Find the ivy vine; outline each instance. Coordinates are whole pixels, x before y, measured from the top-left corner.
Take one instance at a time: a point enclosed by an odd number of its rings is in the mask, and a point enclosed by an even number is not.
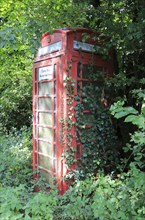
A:
[[[117,167],[118,159],[119,158],[118,153],[117,144],[118,146],[117,137],[110,117],[109,108],[102,105],[102,92],[104,99],[105,80],[103,75],[101,71],[96,70],[90,65],[88,69],[88,81],[81,87],[78,82],[72,78],[71,73],[71,66],[70,62],[67,71],[67,76],[64,82],[67,93],[67,99],[68,113],[66,118],[61,121],[63,129],[63,133],[64,143],[66,140],[66,147],[64,150],[64,156],[67,165],[68,173],[66,178],[83,179],[91,175],[96,176],[100,172],[110,173]],[[72,144],[74,139],[78,140],[77,141],[77,147]],[[77,95],[74,94],[74,89],[77,84]],[[76,136],[71,132],[73,127],[75,130]],[[75,168],[73,171],[70,167],[75,164]],[[75,107],[73,107],[73,103],[75,103]],[[81,154],[77,153],[81,150]]]

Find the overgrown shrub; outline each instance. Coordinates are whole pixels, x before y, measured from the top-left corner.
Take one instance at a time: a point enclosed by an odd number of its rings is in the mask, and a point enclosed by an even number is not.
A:
[[[0,125],[0,129],[5,129],[9,131],[13,127],[14,127],[20,130],[22,126],[30,126],[31,122],[32,112],[32,100],[32,89],[31,82],[32,78],[31,73],[31,60],[21,60],[17,53],[17,65],[15,66],[11,60],[13,60],[13,53],[11,56],[8,54],[9,59],[7,60],[6,67],[4,66],[6,68],[11,70],[11,71],[7,73],[2,68],[0,75],[1,84],[0,87],[0,120],[1,124]],[[27,63],[28,67],[23,67],[23,62]]]
[[[63,196],[59,196],[54,188],[48,192],[41,191],[36,193],[30,192],[26,186],[22,185],[15,187],[0,187],[0,200],[1,204],[0,209],[0,215],[2,220],[7,220],[5,219],[14,220],[18,219],[21,220],[37,219],[44,220],[91,220],[119,220],[144,220],[145,214],[145,193],[145,177],[144,173],[139,170],[133,165],[129,173],[120,175],[117,179],[114,179],[110,176],[100,176],[97,180],[89,178],[83,181],[78,181],[76,185],[70,188]]]
[[[48,195],[46,192],[41,191],[36,193],[29,192],[26,186],[25,185],[21,185],[17,187],[0,187],[0,204],[1,202],[0,210],[0,214],[1,220],[7,220],[5,219],[12,220],[20,220],[24,219],[27,220],[31,219],[36,220],[49,220],[53,219],[53,212],[55,207],[56,209],[56,202],[57,200],[56,193],[53,189]]]
[[[129,123],[132,125],[136,126],[136,128],[135,132],[130,134],[130,142],[125,145],[124,147],[124,151],[129,152],[129,155],[127,159],[127,157],[123,159],[124,166],[127,166],[127,163],[133,162],[136,166],[142,170],[145,170],[145,150],[144,146],[145,142],[145,114],[144,99],[142,105],[140,111],[139,111],[134,108],[130,106],[125,106],[125,102],[123,101],[119,101],[115,103],[111,107],[111,109],[110,109],[115,118],[119,119],[122,118],[124,119],[124,122]]]
[[[32,170],[31,163],[31,154],[32,150],[31,145],[31,132],[29,128],[23,127],[20,131],[16,131],[14,128],[10,133],[6,135],[1,135],[0,140],[0,186],[18,186],[22,184],[30,182]]]
[[[99,176],[95,179],[89,178],[83,181],[76,181],[75,185],[71,187],[63,196],[58,195],[57,191],[53,185],[52,190],[48,192],[42,191],[35,193],[31,184],[32,180],[31,173],[31,147],[30,136],[31,132],[27,128],[23,128],[20,132],[14,131],[5,137],[6,136],[1,136],[0,160],[0,180],[1,178],[0,187],[0,219],[4,220],[8,219],[9,220],[27,220],[31,219],[35,220],[46,220],[50,219],[57,220],[87,220],[91,219],[93,220],[97,219],[102,220],[126,220],[130,219],[133,220],[143,220],[145,216],[145,203],[144,205],[145,197],[144,193],[145,191],[145,175],[132,164],[130,171],[126,174],[121,174],[115,179],[111,176]]]
[[[144,196],[145,186],[144,184],[145,180],[145,174],[134,167],[132,167],[130,172],[123,174],[116,179],[112,179],[110,175],[105,177],[104,176],[100,177],[96,180],[88,179],[84,181],[78,182],[76,186],[69,189],[62,198],[63,204],[61,207],[62,209],[62,219],[85,220],[93,219],[106,220],[116,220],[120,219],[125,220],[131,219],[132,220],[143,220],[145,215],[145,194]]]

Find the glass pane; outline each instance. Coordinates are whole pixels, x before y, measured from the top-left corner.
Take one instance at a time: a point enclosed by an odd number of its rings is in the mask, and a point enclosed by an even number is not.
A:
[[[41,110],[52,110],[52,99],[50,98],[39,98],[38,103],[38,109]]]
[[[78,82],[77,87],[78,94],[80,92],[81,88],[81,82]]]
[[[52,82],[42,82],[38,84],[39,89],[38,90],[38,94],[41,95],[45,95],[52,94]]]
[[[43,124],[47,125],[52,126],[53,123],[51,122],[53,122],[52,115],[51,113],[39,113],[39,124]]]
[[[48,141],[52,142],[53,138],[52,133],[52,129],[50,128],[39,127],[38,137],[41,138],[47,139]]]
[[[46,154],[52,156],[53,156],[53,150],[52,149],[53,145],[50,143],[42,141],[37,142],[39,143],[38,147],[38,151],[41,153]]]
[[[81,73],[82,65],[81,63],[78,63],[77,70],[77,77],[80,78],[81,77]]]
[[[83,71],[82,78],[84,79],[88,79],[89,75],[89,72],[88,65],[83,65]]]
[[[39,168],[40,176],[44,178],[45,178],[47,184],[48,183],[49,184],[52,179],[52,175],[49,173],[47,173],[47,172],[40,169]]]
[[[38,155],[38,166],[42,166],[41,167],[46,169],[52,171],[53,167],[53,160],[47,157],[42,155]]]

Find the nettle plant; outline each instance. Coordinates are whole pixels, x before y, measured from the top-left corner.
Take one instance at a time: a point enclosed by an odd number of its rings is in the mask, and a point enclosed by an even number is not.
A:
[[[113,125],[111,119],[109,111],[109,107],[104,107],[102,104],[102,94],[104,100],[105,88],[105,80],[102,71],[96,70],[95,69],[92,64],[89,64],[87,68],[88,74],[88,81],[82,86],[78,85],[80,84],[74,80],[71,74],[71,64],[67,70],[68,74],[64,82],[67,93],[67,105],[69,110],[66,118],[61,120],[62,127],[63,133],[63,141],[66,142],[66,147],[64,150],[64,158],[65,158],[68,170],[67,178],[73,178],[77,180],[86,178],[88,176],[96,176],[100,172],[107,174],[116,171],[117,164],[119,160],[119,153],[117,149],[118,142]],[[74,146],[73,147],[74,139],[76,139],[77,144],[79,147],[79,149]],[[73,129],[75,130],[76,136],[73,135],[72,130]],[[75,169],[72,171],[71,167],[75,164]],[[76,86],[77,84],[77,95],[75,92]],[[77,151],[81,151],[80,155]]]

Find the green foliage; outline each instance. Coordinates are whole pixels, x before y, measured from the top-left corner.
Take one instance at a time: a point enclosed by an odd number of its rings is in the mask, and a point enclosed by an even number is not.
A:
[[[15,220],[17,219],[21,220],[22,219],[26,220],[33,219],[38,219],[40,220],[45,219],[43,220],[53,219],[53,214],[55,207],[56,209],[57,196],[56,192],[54,189],[49,192],[49,194],[46,193],[41,191],[36,193],[29,192],[29,190],[24,185],[20,185],[17,187],[0,187],[0,201],[1,205],[0,208],[0,215],[2,220],[9,219]]]
[[[107,178],[99,179],[98,182],[99,182],[98,187],[96,185],[96,190],[94,196],[94,201],[92,205],[94,213],[95,218],[104,219],[143,219],[144,213],[144,205],[143,199],[144,201],[144,197],[141,193],[140,195],[141,190],[138,194],[138,190],[142,188],[142,193],[144,189],[143,182],[145,178],[144,173],[138,173],[138,172],[134,167],[130,173],[129,172],[129,177],[123,177],[126,179],[122,180],[121,179],[115,180],[110,180],[112,179],[105,177]],[[140,179],[139,181],[137,180],[140,175]],[[138,183],[140,185],[137,185],[137,181]],[[142,206],[141,208],[141,204],[142,202]]]
[[[103,108],[101,101],[102,94],[104,94],[105,80],[102,76],[102,72],[98,70],[95,71],[91,63],[88,67],[89,80],[80,90],[78,85],[78,92],[75,96],[74,90],[75,82],[71,75],[71,65],[67,68],[68,75],[64,81],[67,95],[68,114],[64,120],[61,120],[61,124],[63,133],[63,141],[67,140],[66,143],[67,147],[64,150],[64,155],[68,169],[70,169],[67,175],[68,179],[73,177],[77,180],[80,179],[84,179],[88,176],[92,175],[96,175],[100,172],[110,173],[117,171],[117,165],[119,161],[119,157],[118,142],[112,123],[110,115],[108,108]],[[76,148],[74,148],[73,143],[74,137],[77,143],[82,144],[82,152],[80,156],[81,157],[77,156],[78,163],[76,168],[72,173],[71,166],[77,162],[75,156],[78,153]],[[76,130],[77,138],[72,135],[72,129]],[[91,112],[88,114],[86,114],[86,110]],[[74,108],[72,104],[76,105]],[[76,119],[76,122],[72,121]]]
[[[58,195],[56,188],[52,185],[50,192],[42,191],[42,190],[36,193],[32,190],[34,189],[30,183],[29,176],[30,171],[29,167],[30,163],[25,161],[29,159],[30,151],[26,148],[30,145],[28,131],[25,127],[20,133],[11,134],[6,138],[1,135],[1,156],[2,166],[0,192],[0,218],[3,220],[7,219],[16,220],[16,219],[20,220],[39,219],[68,220],[101,219],[116,220],[120,219],[123,220],[128,219],[137,220],[135,219],[143,220],[145,215],[145,197],[144,193],[145,189],[145,175],[132,164],[129,172],[120,174],[115,180],[112,175],[108,176],[99,175],[95,178],[87,178],[82,181],[77,181],[75,185],[70,187],[63,196]],[[15,179],[15,181],[10,181]]]
[[[80,117],[80,119],[77,126],[79,135],[79,139],[82,143],[82,157],[80,158],[81,162],[81,174],[83,178],[87,175],[93,174],[97,175],[98,172],[106,172],[104,173],[116,172],[117,165],[119,162],[119,150],[117,149],[118,145],[118,142],[116,134],[112,124],[108,109],[104,109],[100,106],[95,113],[94,117],[91,124],[92,127],[86,130],[86,120],[82,121]],[[93,103],[91,100],[90,104],[93,105]],[[80,120],[81,124],[79,124]],[[85,117],[87,117],[86,114]]]
[[[6,219],[10,219],[14,220],[23,219],[23,215],[22,211],[24,203],[22,199],[23,198],[25,198],[25,195],[26,191],[23,185],[19,185],[21,186],[15,188],[8,186],[10,187],[4,187],[4,189],[1,185],[0,190],[0,205],[1,203],[0,210],[0,216],[2,220]]]
[[[134,115],[138,114],[138,111],[136,110],[132,107],[123,107],[124,103],[124,101],[119,101],[115,103],[111,106],[110,110],[115,117],[116,118],[118,119],[123,117],[128,116],[127,119],[129,116],[127,115],[133,114],[133,118],[134,117],[137,117],[135,116]]]
[[[25,127],[19,131],[19,132],[15,130],[9,134],[5,136],[1,136],[0,139],[1,144],[0,145],[0,186],[19,186],[19,184],[22,184],[31,183],[32,174],[31,169],[31,151],[32,153],[31,144],[31,134],[30,130]]]
[[[14,67],[14,68],[11,73],[10,72],[8,76],[5,76],[4,72],[5,70],[1,72],[0,78],[3,83],[1,84],[0,89],[0,108],[1,112],[0,113],[0,117],[1,125],[2,129],[10,130],[13,127],[19,129],[24,126],[30,126],[31,122],[32,113],[31,112],[32,105],[31,104],[31,74],[29,70],[29,75],[25,73],[27,70],[23,71],[20,67],[19,72],[15,69],[19,67]],[[11,65],[9,62],[10,69]],[[15,73],[13,73],[14,70]]]
[[[111,103],[116,102],[111,108],[111,110],[117,120],[116,125],[120,138],[123,144],[123,148],[125,152],[124,157],[124,162],[127,167],[131,160],[136,164],[142,169],[144,169],[144,145],[145,141],[144,136],[144,116],[143,111],[145,82],[144,83],[145,66],[144,68],[145,48],[144,36],[145,10],[145,5],[144,1],[120,1],[112,0],[110,1],[103,1],[97,9],[92,16],[94,16],[90,24],[93,29],[97,29],[101,36],[110,36],[110,37],[104,46],[107,50],[107,48],[113,48],[112,52],[114,57],[114,77],[107,80],[107,84],[111,91]],[[125,117],[125,125],[123,120]],[[128,145],[129,140],[130,138],[130,142]],[[125,103],[125,106],[122,104]]]
[[[56,206],[57,199],[57,195],[53,188],[49,194],[48,194],[45,192],[41,192],[41,191],[34,195],[33,195],[31,199],[29,199],[27,203],[24,207],[25,211],[25,215],[24,219],[37,219],[42,220],[42,219],[46,220],[51,219],[49,220],[53,219],[53,213]],[[30,217],[31,215],[31,218]]]
[[[131,151],[128,160],[133,155],[134,158],[133,163],[135,164],[142,169],[145,167],[145,151],[144,147],[145,141],[145,122],[144,105],[142,105],[141,111],[140,113],[135,109],[132,107],[124,107],[124,102],[117,101],[119,102],[113,104],[110,109],[115,118],[119,119],[120,118],[125,117],[124,121],[127,123],[131,123],[136,126],[136,131],[132,134],[130,134],[130,143],[132,144],[127,144],[124,148],[125,152]]]
[[[72,27],[77,26],[77,24],[83,24],[86,20],[85,16],[78,16],[83,11],[84,15],[86,11],[82,10],[82,4],[79,6],[73,5],[71,0],[70,1],[58,0],[54,2],[53,0],[45,1],[47,0],[35,1],[25,0],[20,2],[19,0],[13,1],[9,0],[6,2],[3,0],[1,2],[1,15],[0,22],[1,20],[0,49],[1,47],[0,54],[1,59],[0,64],[1,68],[0,75],[0,79],[1,83],[0,88],[0,118],[2,129],[5,128],[9,130],[13,127],[19,129],[23,126],[30,126],[31,122],[32,115],[31,111],[32,107],[31,105],[32,95],[32,65],[34,57],[37,49],[40,45],[40,37],[44,32],[48,31],[52,32],[56,28],[67,26]]]
[[[114,105],[113,111],[118,120],[119,127],[122,122],[120,118],[125,117],[125,128],[122,133],[122,136],[129,132],[129,125],[134,125],[136,130],[130,137],[130,143],[123,148],[130,154],[124,158],[125,167],[129,159],[133,155],[130,171],[126,174],[122,174],[115,180],[108,176],[104,177],[100,177],[96,180],[88,179],[84,181],[77,181],[77,185],[69,189],[64,196],[61,197],[54,191],[47,193],[41,192],[37,194],[31,193],[32,189],[30,182],[30,165],[29,136],[26,130],[15,135],[12,133],[5,138],[4,136],[0,137],[1,144],[0,147],[0,176],[1,180],[0,187],[0,219],[5,220],[28,219],[72,219],[76,220],[87,219],[100,219],[143,220],[145,216],[145,204],[144,189],[145,175],[141,170],[144,166],[144,146],[145,140],[144,121],[144,89],[145,82],[144,78],[145,70],[144,64],[145,52],[144,30],[145,18],[145,4],[144,0],[118,0],[100,1],[100,6],[97,7],[96,1],[88,0],[78,1],[58,0],[54,2],[53,0],[39,0],[34,1],[26,0],[22,1],[14,0],[1,0],[1,33],[0,44],[1,48],[0,53],[1,61],[0,82],[0,121],[1,131],[5,128],[10,131],[11,127],[19,128],[24,125],[30,125],[31,121],[31,71],[34,54],[39,45],[39,38],[42,33],[61,27],[70,27],[81,26],[93,29],[101,34],[96,40],[108,35],[109,37],[102,51],[108,51],[111,47],[115,51],[114,55],[114,73],[117,74],[112,80],[107,79],[108,85],[111,89],[111,104],[115,100],[121,102]],[[102,111],[96,117],[100,124],[104,123],[102,132],[99,126],[95,128],[95,132],[102,134],[101,141],[97,147],[105,144],[109,137],[105,140],[106,133],[111,126],[107,112]],[[99,162],[100,167],[100,157],[98,156],[97,161],[93,162],[93,166]],[[121,101],[125,101],[125,106],[124,108]],[[83,143],[87,145],[87,137]],[[133,164],[137,165],[140,169],[135,168]],[[84,98],[84,103],[89,101]],[[29,181],[28,185],[18,185],[25,184]],[[82,123],[82,132],[84,128]]]
[[[131,171],[127,174],[121,176],[118,179],[114,180],[109,176],[105,177],[101,176],[96,180],[88,179],[84,181],[78,182],[76,186],[68,190],[63,197],[62,216],[66,216],[61,219],[76,219],[80,220],[89,219],[106,219],[110,220],[112,219],[116,220],[121,219],[123,220],[128,219],[138,219],[143,220],[145,214],[144,199],[145,199],[143,191],[145,190],[144,185],[145,175],[134,167],[133,167]]]
[[[1,204],[0,209],[0,215],[2,220],[9,219],[23,219],[27,220],[32,219],[42,219],[65,220],[77,220],[100,219],[117,220],[119,219],[124,220],[128,219],[137,220],[143,220],[145,215],[145,196],[144,194],[145,188],[144,184],[145,178],[145,174],[133,166],[128,174],[122,174],[116,179],[114,179],[110,176],[99,176],[97,180],[89,178],[84,181],[78,181],[76,185],[70,188],[63,196],[59,196],[56,190],[52,190],[47,193],[42,191],[35,193],[29,191],[23,184],[15,188],[13,187],[0,187],[0,200]]]

